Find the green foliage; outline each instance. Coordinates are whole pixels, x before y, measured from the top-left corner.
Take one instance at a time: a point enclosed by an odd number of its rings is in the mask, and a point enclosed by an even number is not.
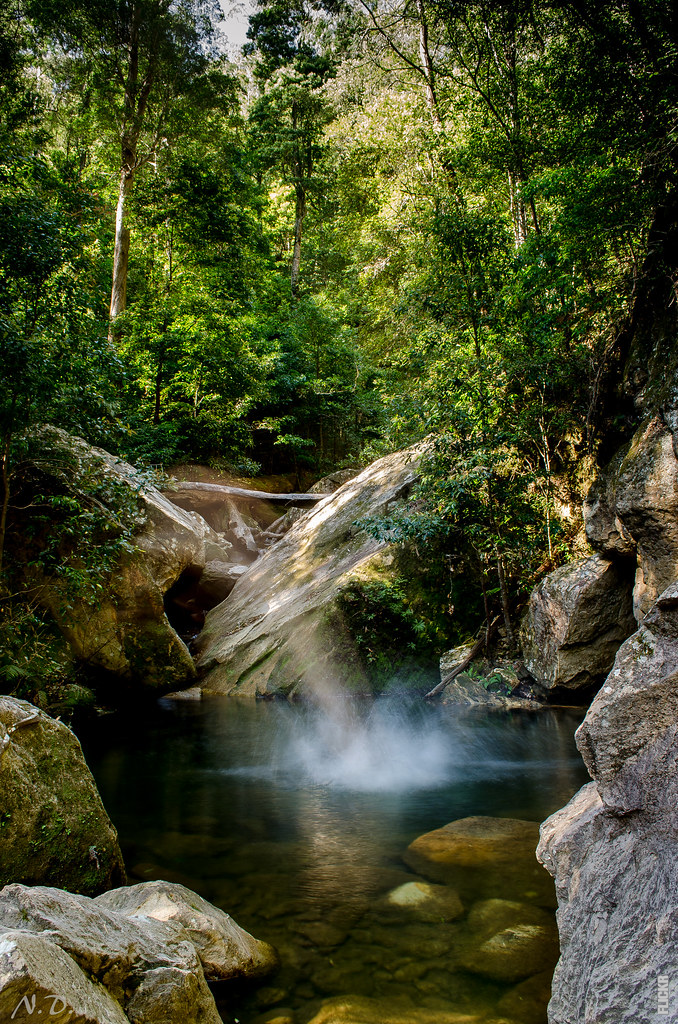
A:
[[[441,638],[435,624],[424,610],[413,607],[409,584],[403,577],[397,575],[376,580],[355,580],[344,588],[340,596],[340,606],[368,676],[377,692],[397,681],[413,687],[426,686],[437,667]]]

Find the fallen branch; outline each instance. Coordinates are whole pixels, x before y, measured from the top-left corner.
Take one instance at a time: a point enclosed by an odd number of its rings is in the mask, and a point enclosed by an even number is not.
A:
[[[172,489],[165,492],[169,497],[175,491],[207,491],[221,494],[225,497],[262,500],[274,503],[315,504],[330,496],[329,494],[293,493],[282,493],[258,491],[217,484],[187,481],[173,481]]]
[[[490,638],[500,621],[501,616],[496,616],[487,628],[475,642],[469,653],[457,667],[452,672],[447,674],[435,687],[425,694],[424,699],[430,699],[438,694],[458,675],[467,668],[483,647],[488,643]]]

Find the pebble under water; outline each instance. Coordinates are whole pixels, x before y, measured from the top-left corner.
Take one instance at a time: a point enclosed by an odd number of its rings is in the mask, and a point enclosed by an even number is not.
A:
[[[468,920],[426,920],[386,901],[387,893],[418,878],[401,859],[406,847],[419,835],[465,816],[483,815],[540,821],[565,803],[588,778],[572,737],[581,717],[575,712],[468,712],[387,698],[371,702],[344,702],[329,694],[316,706],[217,698],[194,702],[159,701],[156,707],[105,716],[78,730],[108,813],[117,826],[131,882],[160,878],[181,882],[230,913],[241,926],[278,947],[282,964],[278,973],[256,984],[227,985],[215,993],[226,1024],[262,1024],[266,1021],[307,1023],[331,997],[368,997],[360,1019],[369,1024],[453,1019],[455,1012],[471,1020],[509,1019],[519,1024],[541,1024],[549,978],[545,971],[517,986],[472,972],[459,965],[468,935]],[[466,911],[479,897],[459,892]],[[325,1012],[327,1021],[357,1019]]]

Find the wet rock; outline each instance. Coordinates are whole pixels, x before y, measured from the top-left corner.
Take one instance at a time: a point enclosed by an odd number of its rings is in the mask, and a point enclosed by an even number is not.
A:
[[[124,882],[125,872],[117,834],[106,813],[77,739],[69,728],[26,702],[10,697],[0,696],[0,886],[16,881],[32,884],[49,884],[92,895]]]
[[[197,640],[198,662],[204,677],[203,687],[207,692],[234,693],[252,696],[268,693],[326,692],[327,679],[364,691],[370,687],[339,602],[341,590],[357,579],[369,579],[388,556],[386,543],[375,539],[356,526],[356,520],[386,511],[404,499],[418,477],[418,462],[423,449],[416,447],[381,459],[319,503],[278,542],[269,548],[239,581],[230,596],[207,615],[205,627]]]
[[[464,908],[457,892],[449,887],[418,881],[411,881],[400,886],[389,893],[386,898],[388,905],[404,911],[421,920],[428,921],[452,921],[463,915]]]
[[[271,1007],[282,1003],[290,995],[286,989],[269,986],[264,986],[257,990],[255,1001],[258,1007],[265,1008]]]
[[[672,432],[662,416],[657,415],[646,421],[635,434],[630,444],[600,476],[587,498],[584,509],[587,537],[594,548],[610,556],[636,554],[637,566],[633,598],[636,618],[640,622],[663,591],[678,578],[678,465]]]
[[[172,692],[164,695],[163,699],[168,700],[185,701],[189,702],[200,701],[202,698],[202,691],[197,685],[186,689]]]
[[[380,1000],[356,996],[342,996],[325,1001],[320,1010],[309,1024],[481,1024],[483,1017],[450,1011],[424,1009],[396,1000]]]
[[[129,1020],[120,1006],[101,985],[91,980],[66,952],[47,937],[23,931],[7,931],[0,934],[0,1020],[28,1024],[40,1018],[63,1024],[129,1024]]]
[[[339,946],[345,941],[347,933],[346,930],[338,928],[327,922],[319,921],[300,921],[295,926],[295,930],[308,941],[311,945],[323,948],[333,948]]]
[[[576,737],[594,781],[580,790],[567,806],[543,823],[538,856],[555,877],[559,903],[558,919],[562,954],[554,976],[549,1016],[550,1024],[567,1024],[571,1021],[591,1021],[597,1024],[627,1024],[658,1019],[658,979],[663,976],[673,980],[678,953],[678,886],[675,869],[675,851],[678,832],[678,780],[675,769],[678,752],[678,586],[666,589],[639,629],[621,648],[614,666]]]
[[[295,1019],[293,1009],[286,1007],[278,1007],[255,1017],[250,1024],[295,1024]]]
[[[233,921],[231,917],[182,885],[161,881],[152,881],[107,892],[95,900],[96,905],[122,914],[132,919],[143,918],[180,924],[185,930],[199,955],[206,978],[211,981],[220,981],[238,977],[253,977],[268,973],[278,964],[276,951],[268,944],[256,939]]]
[[[631,579],[618,564],[596,555],[563,566],[547,576],[532,593],[521,629],[522,648],[526,667],[543,690],[559,699],[565,694],[587,693],[600,684],[611,666],[618,648],[636,627],[632,610]]]
[[[536,860],[535,851],[539,835],[538,823],[506,818],[470,817],[456,821],[417,838],[407,849],[404,859],[415,872],[433,880],[454,886],[470,898],[495,897],[533,902],[543,906],[553,906],[555,898],[552,882]]]

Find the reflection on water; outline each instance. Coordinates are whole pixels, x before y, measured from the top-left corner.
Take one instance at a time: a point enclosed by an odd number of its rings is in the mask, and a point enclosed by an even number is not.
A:
[[[506,986],[449,968],[464,934],[464,923],[432,924],[396,917],[384,894],[414,877],[402,860],[403,849],[418,835],[469,814],[540,820],[565,803],[587,777],[572,738],[579,718],[566,712],[460,715],[456,710],[419,705],[405,709],[394,699],[373,704],[305,707],[214,698],[194,705],[161,701],[156,708],[135,714],[110,716],[89,725],[81,738],[105,803],[115,823],[133,880],[163,877],[182,882],[231,913],[242,926],[279,947],[284,965],[277,977],[224,1010],[224,1020],[254,1021],[270,1004],[292,1007],[297,1024],[310,1020],[324,998],[351,993],[409,1001],[410,1005],[463,1012],[490,1012],[506,994]]]

